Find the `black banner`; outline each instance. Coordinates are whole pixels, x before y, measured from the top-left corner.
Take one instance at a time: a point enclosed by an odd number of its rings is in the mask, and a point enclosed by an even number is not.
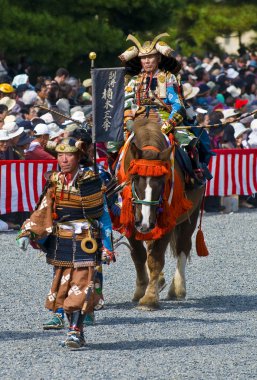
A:
[[[93,141],[94,142],[123,141],[123,134],[124,103],[124,68],[111,68],[97,69],[92,69],[91,76],[92,74],[92,88],[93,92],[92,96],[93,114],[93,129],[92,133]]]

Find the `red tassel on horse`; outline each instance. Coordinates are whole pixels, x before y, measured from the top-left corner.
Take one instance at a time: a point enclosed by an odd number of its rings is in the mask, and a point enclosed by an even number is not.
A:
[[[132,195],[131,188],[132,187],[128,186],[124,188],[122,194],[122,207],[121,211],[120,220],[121,224],[126,225],[124,226],[130,225],[133,223],[134,219],[134,217],[132,205]]]
[[[209,253],[205,242],[203,233],[201,228],[204,206],[205,194],[202,199],[200,215],[200,222],[196,236],[196,251],[198,256],[200,256],[205,257],[209,255]]]
[[[209,254],[209,253],[205,242],[203,233],[201,229],[199,228],[196,235],[196,251],[198,256],[203,256],[201,257],[208,256]]]

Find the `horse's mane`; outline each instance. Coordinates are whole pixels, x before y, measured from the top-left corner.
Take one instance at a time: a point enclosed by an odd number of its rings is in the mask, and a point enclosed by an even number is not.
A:
[[[161,131],[160,127],[157,123],[150,121],[146,119],[142,119],[134,122],[133,130],[135,135],[133,140],[136,146],[141,149],[145,146],[153,146],[157,148],[161,151],[167,149],[167,143],[164,136]],[[155,159],[158,155],[158,153],[154,151],[144,151],[143,155],[145,159]]]

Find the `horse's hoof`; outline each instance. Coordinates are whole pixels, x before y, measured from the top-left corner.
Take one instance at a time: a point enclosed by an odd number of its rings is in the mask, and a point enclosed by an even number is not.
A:
[[[139,302],[139,300],[143,297],[145,293],[140,292],[140,293],[139,295],[136,291],[132,299],[132,302]]]
[[[137,308],[141,310],[151,311],[156,310],[160,308],[160,304],[159,303],[156,299],[152,299],[152,300],[144,296],[144,297],[140,299],[139,303]]]
[[[142,311],[155,311],[159,309],[160,307],[159,305],[158,308],[155,304],[155,306],[143,305],[138,304],[140,305],[136,306],[136,309]]]
[[[186,296],[186,293],[176,294],[172,292],[169,292],[166,298],[166,300],[182,301],[185,300]]]

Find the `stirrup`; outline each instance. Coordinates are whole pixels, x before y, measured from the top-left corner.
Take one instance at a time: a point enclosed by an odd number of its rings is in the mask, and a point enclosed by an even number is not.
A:
[[[194,172],[197,178],[201,180],[204,179],[204,170],[201,168],[196,168],[198,169],[194,169]]]
[[[206,178],[204,173],[204,169],[200,168],[196,168],[198,169],[194,169],[194,173],[195,177],[194,180],[194,184],[197,186],[195,187],[200,187],[204,186],[206,182]]]

